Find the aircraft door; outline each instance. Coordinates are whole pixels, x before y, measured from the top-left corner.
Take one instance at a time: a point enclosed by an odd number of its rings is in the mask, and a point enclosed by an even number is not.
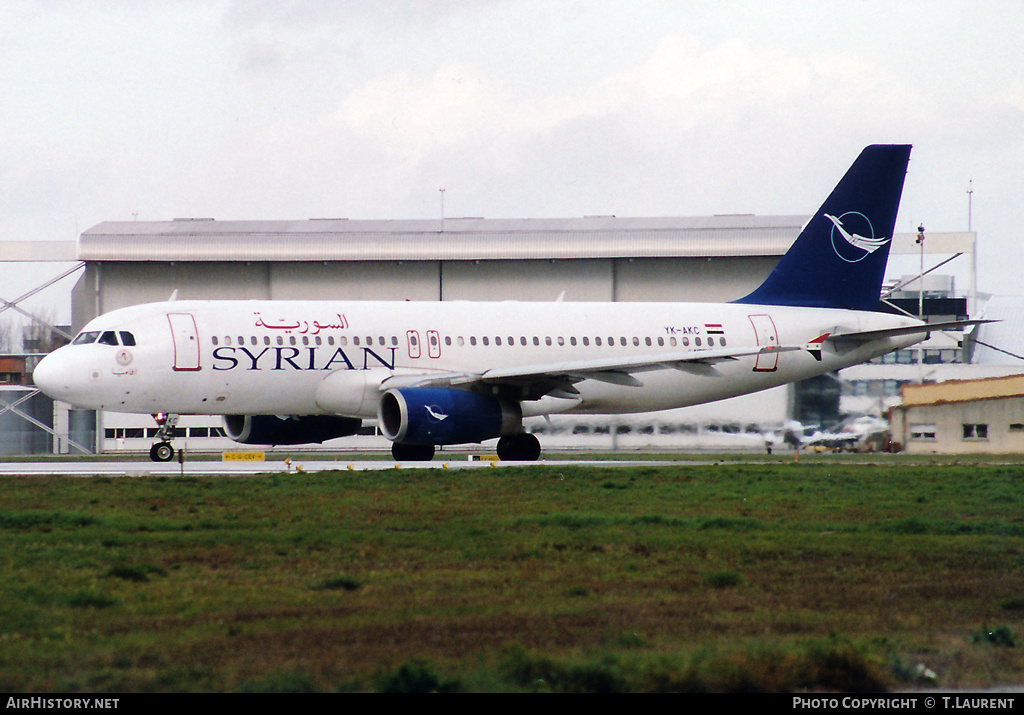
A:
[[[779,346],[778,335],[773,321],[770,315],[763,314],[748,316],[753,326],[758,347]],[[778,352],[758,355],[753,371],[777,371],[778,359]]]
[[[173,369],[177,371],[197,371],[201,369],[200,360],[200,352],[197,328],[193,315],[186,313],[169,313],[167,315],[174,345],[174,362]]]
[[[420,339],[418,331],[412,330],[407,330],[407,338],[408,354],[410,359],[418,359],[421,355],[421,350]]]
[[[438,331],[434,330],[429,330],[427,333],[427,339],[428,357],[435,359],[440,357],[440,340]]]

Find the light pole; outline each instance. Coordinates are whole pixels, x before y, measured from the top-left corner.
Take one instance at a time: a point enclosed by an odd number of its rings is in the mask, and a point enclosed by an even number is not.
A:
[[[920,260],[919,287],[919,319],[923,321],[923,298],[924,276],[924,253],[925,227],[921,223],[918,228],[918,232],[916,242],[920,247]]]
[[[440,232],[443,233],[444,229],[444,219],[445,215],[444,210],[444,198],[446,187],[442,187],[439,189],[441,197],[441,227]]]

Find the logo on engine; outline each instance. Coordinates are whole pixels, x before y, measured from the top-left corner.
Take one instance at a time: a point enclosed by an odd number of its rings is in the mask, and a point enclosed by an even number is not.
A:
[[[438,406],[424,405],[425,409],[430,417],[432,419],[437,422],[440,422],[448,418],[448,415],[440,412]]]

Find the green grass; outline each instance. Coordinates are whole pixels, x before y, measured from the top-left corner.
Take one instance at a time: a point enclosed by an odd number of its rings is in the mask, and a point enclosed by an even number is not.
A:
[[[568,465],[492,469],[352,471],[228,478],[5,478],[0,481],[0,690],[19,692],[180,691],[690,691],[873,690],[928,686],[977,687],[1024,682],[1024,656],[1015,635],[1024,631],[1024,469],[1013,463],[920,461],[876,457],[868,464],[851,459],[751,460],[710,459],[701,464],[609,469]]]

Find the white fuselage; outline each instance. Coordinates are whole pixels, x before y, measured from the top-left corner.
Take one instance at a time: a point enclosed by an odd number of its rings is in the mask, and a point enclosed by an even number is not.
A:
[[[638,356],[674,356],[674,361],[632,373],[633,385],[592,378],[574,382],[579,395],[552,395],[523,401],[523,415],[568,412],[599,414],[654,411],[702,403],[766,389],[856,364],[922,340],[922,334],[877,339],[843,353],[826,347],[818,361],[809,348],[746,356],[710,364],[678,363],[680,352],[782,346],[804,346],[825,333],[879,330],[919,324],[913,319],[879,313],[834,309],[699,303],[604,303],[280,301],[177,301],[124,308],[95,318],[82,333],[113,331],[119,340],[68,345],[47,356],[36,370],[36,381],[49,395],[82,408],[141,413],[272,415],[344,414],[364,418],[376,417],[380,382],[387,377],[456,373],[479,374],[494,368],[537,366],[558,374],[561,365]]]

